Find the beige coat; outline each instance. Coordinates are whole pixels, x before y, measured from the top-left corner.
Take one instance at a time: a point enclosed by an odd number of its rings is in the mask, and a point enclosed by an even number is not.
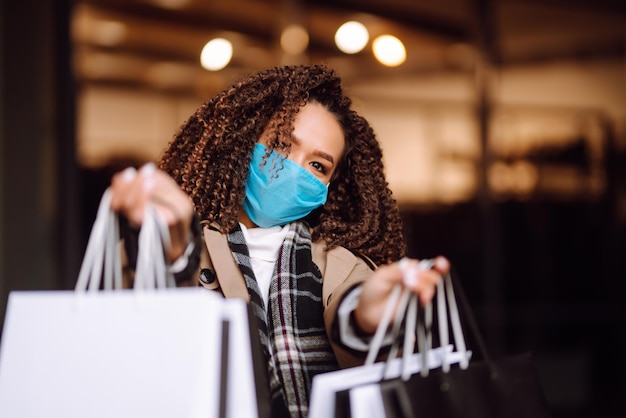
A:
[[[324,310],[324,319],[327,333],[330,339],[330,331],[337,312],[338,306],[345,292],[357,284],[369,278],[373,273],[367,263],[343,247],[337,247],[329,251],[325,251],[323,243],[317,242],[312,244],[313,260],[322,273],[323,281],[322,291]],[[220,233],[205,226],[203,230],[205,249],[201,257],[200,268],[209,268],[215,271],[221,290],[225,297],[234,298],[241,298],[249,302],[249,297],[243,276],[232,255],[225,235]],[[343,368],[362,364],[364,358],[355,357],[330,340],[339,364]],[[196,280],[199,274],[195,274]]]

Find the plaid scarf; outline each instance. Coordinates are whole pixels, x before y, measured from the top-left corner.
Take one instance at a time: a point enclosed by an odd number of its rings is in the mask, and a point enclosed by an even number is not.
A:
[[[280,249],[271,281],[267,309],[264,304],[251,265],[250,258],[243,234],[238,227],[227,236],[234,257],[244,277],[249,293],[254,315],[258,320],[259,337],[267,359],[273,417],[305,418],[308,413],[309,396],[313,377],[317,374],[339,369],[326,334],[323,316],[322,291],[322,278],[319,269],[312,261],[310,232],[305,224],[296,222],[290,225],[290,229]]]

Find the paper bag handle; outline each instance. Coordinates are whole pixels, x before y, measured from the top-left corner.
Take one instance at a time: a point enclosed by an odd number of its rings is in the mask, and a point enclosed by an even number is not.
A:
[[[175,287],[175,282],[166,260],[165,253],[170,249],[170,243],[169,232],[167,228],[160,218],[152,205],[148,204],[145,209],[144,221],[139,233],[137,264],[135,272],[135,278],[134,289],[151,289],[158,288]]]
[[[396,314],[391,331],[394,342],[390,352],[389,357],[395,357],[397,353],[398,348],[396,344],[399,333],[402,317],[406,314],[406,310],[412,293],[404,288],[401,284],[395,285],[390,294],[381,319],[373,337],[370,343],[370,347],[365,361],[365,365],[373,364],[377,358],[390,325],[393,310],[397,307]],[[422,260],[419,264],[420,269],[427,269],[432,267],[432,260]]]
[[[428,353],[432,348],[432,335],[433,307],[431,302],[424,309],[424,320],[421,320],[418,311],[418,296],[407,289],[403,289],[402,285],[396,285],[392,290],[378,327],[372,339],[365,363],[367,365],[374,363],[379,353],[384,338],[388,330],[394,308],[397,308],[391,331],[394,340],[388,356],[387,365],[396,357],[399,349],[399,332],[403,317],[405,326],[402,359],[402,370],[401,375],[404,380],[410,378],[410,357],[414,351],[416,339],[421,359],[420,373],[424,376],[428,375]],[[451,366],[445,348],[449,343],[449,320],[456,350],[461,354],[460,367],[464,369],[468,367],[469,355],[465,342],[451,276],[448,272],[437,285],[436,292],[438,326],[442,356],[442,371],[447,372]],[[421,260],[420,267],[424,269],[432,268],[433,260]],[[384,367],[383,378],[387,376],[388,367]]]
[[[437,299],[437,305],[438,327],[440,344],[443,348],[449,344],[449,327],[451,327],[456,350],[462,354],[459,365],[462,369],[466,369],[469,365],[469,352],[466,346],[453,284],[452,275],[448,272],[437,285],[436,295]],[[420,370],[421,376],[427,376],[430,370],[426,366],[426,357],[428,352],[432,347],[432,332],[428,326],[426,329],[417,321],[417,328],[418,351],[421,353],[422,363]],[[479,344],[479,349],[487,360],[486,351],[479,332],[466,305],[466,300],[462,300],[466,316],[469,315],[471,330],[476,337]],[[442,350],[442,372],[448,372],[450,368],[450,363],[445,350]],[[408,368],[408,360],[403,363],[402,377],[406,380],[410,374]],[[416,295],[413,295],[413,299],[416,299]],[[448,313],[449,315],[449,324],[448,326]],[[464,296],[461,290],[460,295]]]
[[[94,292],[100,289],[102,279],[104,275],[104,290],[122,289],[122,276],[120,246],[119,221],[117,213],[110,208],[112,191],[108,188],[102,196],[92,228],[75,287],[76,292]],[[139,290],[169,287],[176,286],[170,270],[164,252],[169,249],[170,242],[168,229],[159,217],[152,205],[148,204],[145,210],[144,221],[139,234],[138,255],[134,289]]]

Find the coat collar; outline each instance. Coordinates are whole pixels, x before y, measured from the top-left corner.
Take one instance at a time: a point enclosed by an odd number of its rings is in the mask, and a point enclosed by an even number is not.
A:
[[[243,276],[233,257],[225,235],[218,231],[205,226],[203,230],[204,238],[213,269],[217,275],[222,293],[229,298],[241,298],[249,302],[249,296]],[[325,250],[325,242],[313,242],[312,247],[312,255],[313,261],[319,268],[323,278],[323,294],[324,306],[326,306],[330,296],[337,287],[345,281],[357,262],[357,257],[345,248],[337,247],[329,251]]]
[[[225,297],[230,298],[242,298],[249,302],[249,296],[243,276],[231,253],[226,236],[215,230],[205,227],[204,232],[205,243],[208,251],[212,266],[218,278],[221,290]]]

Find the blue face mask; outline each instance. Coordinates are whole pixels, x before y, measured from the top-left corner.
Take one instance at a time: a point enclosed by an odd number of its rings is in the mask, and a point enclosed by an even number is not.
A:
[[[318,207],[322,206],[326,202],[328,189],[320,180],[301,166],[273,151],[263,165],[263,160],[267,147],[257,142],[253,151],[246,183],[246,197],[244,203],[244,209],[252,221],[260,227],[269,227],[286,224],[304,217]]]

